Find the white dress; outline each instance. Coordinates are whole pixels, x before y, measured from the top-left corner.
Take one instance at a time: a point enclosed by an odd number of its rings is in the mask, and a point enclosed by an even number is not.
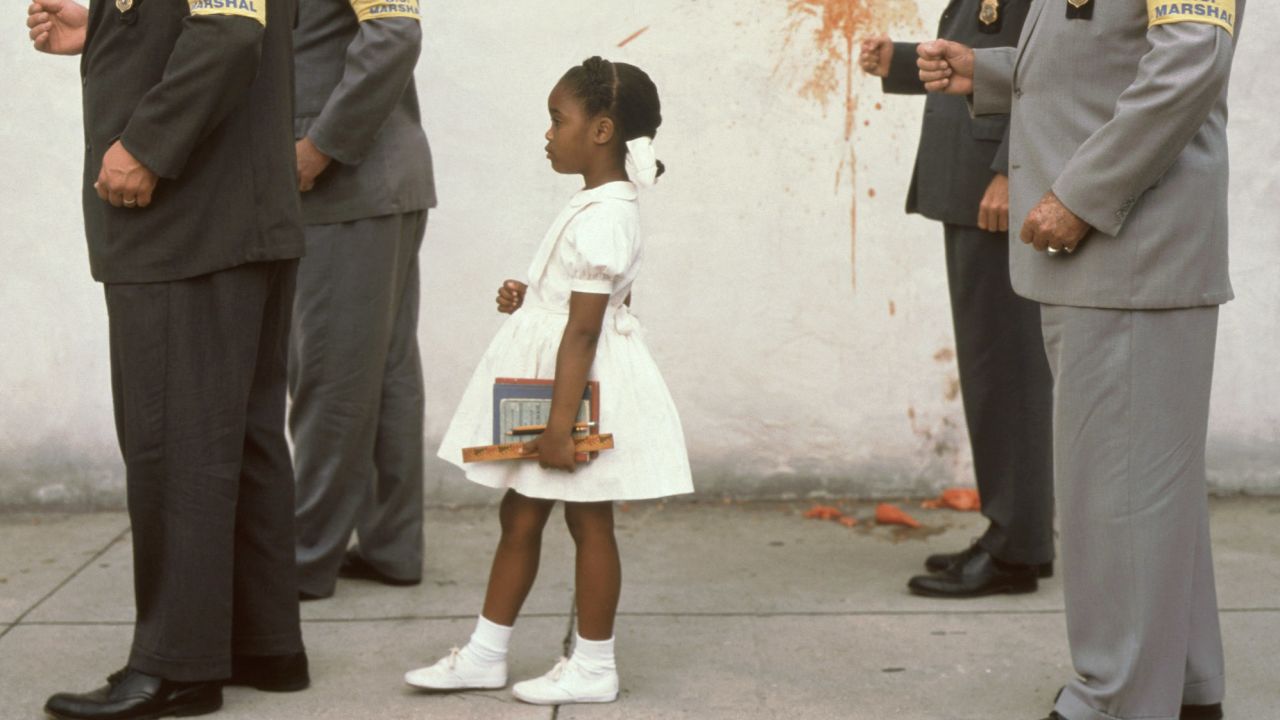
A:
[[[437,455],[464,469],[469,480],[492,488],[511,488],[528,497],[584,502],[654,498],[692,492],[693,488],[681,423],[666,385],[644,341],[642,328],[625,304],[642,260],[636,187],[621,180],[576,193],[548,231],[530,267],[528,289],[522,306],[504,323],[488,347],[466,389]],[[613,433],[616,446],[571,473],[541,469],[536,461],[501,461],[462,464],[462,448],[492,443],[492,396],[495,377],[554,379],[557,352],[567,320],[570,296],[573,291],[610,294],[590,379],[600,381],[600,432]]]

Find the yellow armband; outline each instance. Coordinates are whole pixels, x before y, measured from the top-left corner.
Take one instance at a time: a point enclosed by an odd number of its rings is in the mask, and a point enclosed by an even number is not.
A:
[[[190,15],[230,15],[247,17],[255,20],[265,27],[267,18],[266,13],[266,0],[188,0]]]
[[[1170,0],[1147,0],[1149,23],[1149,27],[1165,24],[1184,22],[1195,22],[1219,26],[1233,36],[1236,19],[1236,0],[1184,0],[1177,2]]]
[[[420,11],[419,0],[348,0],[357,16],[359,22],[394,17],[406,17],[416,19],[420,18]]]

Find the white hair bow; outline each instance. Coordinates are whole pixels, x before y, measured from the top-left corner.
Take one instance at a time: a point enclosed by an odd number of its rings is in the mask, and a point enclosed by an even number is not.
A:
[[[634,182],[643,187],[651,187],[656,183],[658,170],[656,155],[653,146],[653,137],[643,136],[626,142],[627,153],[626,158],[626,168],[628,175]]]

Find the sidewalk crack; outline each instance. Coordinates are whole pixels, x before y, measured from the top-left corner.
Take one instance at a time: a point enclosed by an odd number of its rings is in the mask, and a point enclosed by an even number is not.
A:
[[[131,526],[127,526],[96,553],[75,570],[61,582],[37,601],[10,624],[0,631],[0,640],[4,637],[13,629],[23,623],[26,618],[46,601],[66,586],[86,569],[98,560],[126,536],[131,532]]]
[[[573,637],[575,633],[576,611],[576,586],[570,595],[570,607],[568,615],[568,621],[565,635],[562,642],[562,656],[569,657],[571,650]],[[550,720],[557,720],[562,705],[553,705]]]

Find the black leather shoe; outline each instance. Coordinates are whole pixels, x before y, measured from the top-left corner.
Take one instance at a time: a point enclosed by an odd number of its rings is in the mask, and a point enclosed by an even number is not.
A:
[[[1179,719],[1181,720],[1222,720],[1224,715],[1221,703],[1215,703],[1207,705],[1181,705]]]
[[[1182,705],[1180,711],[1179,720],[1220,720],[1224,717],[1221,705],[1221,703],[1209,705]],[[1066,718],[1055,711],[1045,720],[1067,720]]]
[[[1222,720],[1224,716],[1221,703],[1205,705],[1193,705],[1185,704],[1180,706],[1179,720]],[[1054,698],[1055,704],[1065,689],[1064,687],[1059,689]],[[1058,720],[1052,717],[1047,720]]]
[[[208,714],[220,709],[223,701],[221,684],[217,682],[176,682],[143,673],[131,668],[126,668],[109,677],[107,685],[91,692],[82,694],[58,693],[49,698],[45,706],[45,713],[61,720],[148,720],[172,716],[186,717]]]
[[[976,553],[983,549],[976,542],[965,550],[955,553],[945,553],[929,555],[926,559],[925,566],[929,572],[942,572],[958,562],[965,562]],[[1036,565],[1037,574],[1040,579],[1045,579],[1053,577],[1054,571],[1053,561]]]
[[[1038,589],[1038,572],[1036,566],[1005,563],[997,560],[979,546],[965,561],[953,565],[941,573],[912,577],[907,585],[914,594],[931,597],[948,598],[967,598],[998,594],[1016,594],[1033,592]]]
[[[388,585],[401,587],[416,586],[421,583],[421,578],[413,579],[402,579],[389,576],[377,570],[364,559],[355,549],[350,549],[346,554],[338,572],[340,578],[367,580],[377,582]]]
[[[234,655],[232,659],[232,676],[225,683],[226,685],[247,686],[266,692],[291,692],[300,691],[309,687],[310,681],[307,657],[305,651],[291,654],[264,656]]]
[[[1221,703],[1209,705],[1182,705],[1180,711],[1179,720],[1220,720],[1224,717],[1221,705]],[[1045,720],[1067,720],[1065,717],[1054,711]]]

